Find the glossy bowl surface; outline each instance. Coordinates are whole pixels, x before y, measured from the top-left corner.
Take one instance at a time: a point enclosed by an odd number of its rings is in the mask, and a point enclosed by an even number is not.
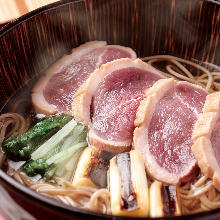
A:
[[[220,2],[212,0],[108,0],[64,0],[59,2],[40,8],[20,18],[9,24],[0,31],[0,111],[4,112],[4,106],[12,96],[16,94],[18,90],[31,85],[31,79],[39,77],[40,74],[64,54],[70,52],[71,48],[76,47],[85,42],[93,40],[105,40],[110,44],[118,44],[133,48],[137,53],[139,57],[161,54],[165,54],[172,55],[184,58],[191,58],[197,61],[213,63],[220,66],[220,43],[219,39],[220,33]],[[34,192],[26,187],[19,184],[2,170],[0,170],[0,201],[7,196],[11,197],[28,212],[37,219],[47,219],[51,217],[54,219],[94,219],[113,218],[112,216],[108,216],[68,207]],[[166,218],[169,219],[220,219],[220,209],[189,216]],[[129,218],[123,218],[117,217],[117,219],[131,219]]]

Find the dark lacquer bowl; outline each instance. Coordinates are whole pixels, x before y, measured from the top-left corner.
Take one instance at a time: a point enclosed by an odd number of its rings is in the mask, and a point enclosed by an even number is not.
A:
[[[30,79],[36,77],[50,65],[64,54],[69,52],[74,47],[91,40],[105,40],[110,44],[117,44],[133,48],[137,53],[139,57],[161,54],[167,54],[185,58],[193,58],[197,60],[213,63],[220,65],[220,43],[219,39],[220,31],[220,6],[218,1],[206,0],[81,0],[75,1],[65,0],[39,9],[26,15],[11,23],[0,31],[0,112],[3,109],[7,100],[23,87],[30,84]],[[111,216],[98,214],[75,208],[68,207],[34,192],[26,187],[18,183],[10,177],[2,170],[0,170],[0,204],[8,196],[6,190],[13,199],[33,216],[38,219],[49,219],[50,217],[54,219],[93,219],[114,218]],[[188,219],[220,219],[220,209],[194,215],[187,216]],[[187,218],[183,217],[173,217],[177,219]],[[29,219],[31,218],[26,216],[22,219]]]

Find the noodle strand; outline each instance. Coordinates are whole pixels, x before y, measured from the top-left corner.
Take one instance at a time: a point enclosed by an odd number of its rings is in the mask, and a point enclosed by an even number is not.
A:
[[[173,75],[178,78],[181,79],[197,84],[198,84],[197,80],[195,78],[181,63],[183,63],[192,66],[197,69],[201,71],[205,74],[207,75],[208,79],[207,78],[206,90],[209,91],[213,83],[213,76],[208,69],[202,66],[191,61],[176,57],[168,55],[154,55],[156,56],[151,56],[142,58],[142,60],[147,62],[151,65],[156,62],[166,61],[170,62],[174,64],[188,77],[184,77],[184,76],[178,73],[170,68],[170,65],[166,68],[171,76],[173,76]],[[165,72],[159,71],[163,73]]]

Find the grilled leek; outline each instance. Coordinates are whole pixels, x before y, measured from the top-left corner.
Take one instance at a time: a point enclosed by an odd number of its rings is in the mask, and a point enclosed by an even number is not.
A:
[[[177,187],[173,185],[168,186],[164,186],[161,182],[155,181],[151,184],[150,191],[150,216],[153,217],[165,217],[177,215],[181,215],[180,200],[179,192]]]
[[[149,210],[148,185],[145,170],[144,164],[138,152],[133,150],[128,153],[124,153],[116,155],[115,157],[110,160],[109,179],[109,187],[111,195],[111,207],[113,215],[134,216],[139,216],[144,217],[148,216]]]
[[[75,186],[81,186],[100,187],[104,188],[107,184],[107,168],[109,164],[109,160],[108,156],[106,156],[107,152],[104,152],[94,147],[87,147],[83,152],[79,160],[73,180],[72,184]]]

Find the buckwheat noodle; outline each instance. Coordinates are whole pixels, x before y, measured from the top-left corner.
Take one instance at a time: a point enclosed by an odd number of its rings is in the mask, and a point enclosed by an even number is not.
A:
[[[28,130],[29,127],[28,122],[29,124],[28,120],[25,120],[20,114],[14,113],[7,113],[0,115],[0,147],[1,147],[3,140],[8,137],[12,134],[14,134],[18,135],[23,133]],[[5,159],[5,156],[2,151],[2,148],[0,148],[0,163],[0,167],[1,167]],[[8,131],[9,127],[11,129]]]
[[[110,199],[110,192],[106,189],[98,189],[90,187],[75,187],[69,182],[58,178],[55,183],[46,183],[41,180],[37,180],[29,177],[20,170],[15,170],[8,162],[8,168],[7,173],[15,178],[19,182],[42,194],[52,198],[65,204],[71,206],[108,214],[111,214]],[[141,59],[158,69],[160,73],[168,77],[173,77],[178,80],[184,80],[203,87],[209,92],[220,90],[220,72],[212,72],[205,67],[191,61],[167,55],[156,55],[158,56],[145,57]],[[194,213],[214,209],[220,207],[220,192],[217,191],[213,185],[212,180],[208,179],[202,174],[194,180],[179,187],[181,197],[182,209],[183,213]],[[20,100],[12,107],[12,112],[0,115],[0,146],[4,140],[12,134],[20,134],[29,129],[30,123],[22,116],[16,113],[16,108],[25,100]],[[0,151],[0,166],[5,161],[5,157],[2,151]]]
[[[47,196],[63,203],[70,206],[89,210],[106,214],[111,214],[110,199],[110,192],[106,189],[98,189],[91,187],[82,186],[78,187],[74,187],[71,183],[65,180],[61,179],[57,179],[56,184],[52,184],[41,181],[37,181],[29,177],[21,171],[16,171],[12,169],[9,164],[9,170],[8,174],[12,176],[19,182],[29,187],[37,192]]]
[[[166,72],[159,70],[162,74],[168,77],[173,77],[180,80],[184,80],[201,86],[205,88],[208,92],[212,92],[220,89],[220,83],[216,81],[214,81],[220,79],[220,72],[211,72],[206,68],[202,66],[191,61],[176,57],[168,55],[155,55],[157,56],[143,57],[142,60],[155,67],[153,64],[158,63],[165,61],[169,63],[165,66]],[[187,65],[192,67],[196,70],[195,72],[199,71],[200,75],[194,74],[185,66]]]

